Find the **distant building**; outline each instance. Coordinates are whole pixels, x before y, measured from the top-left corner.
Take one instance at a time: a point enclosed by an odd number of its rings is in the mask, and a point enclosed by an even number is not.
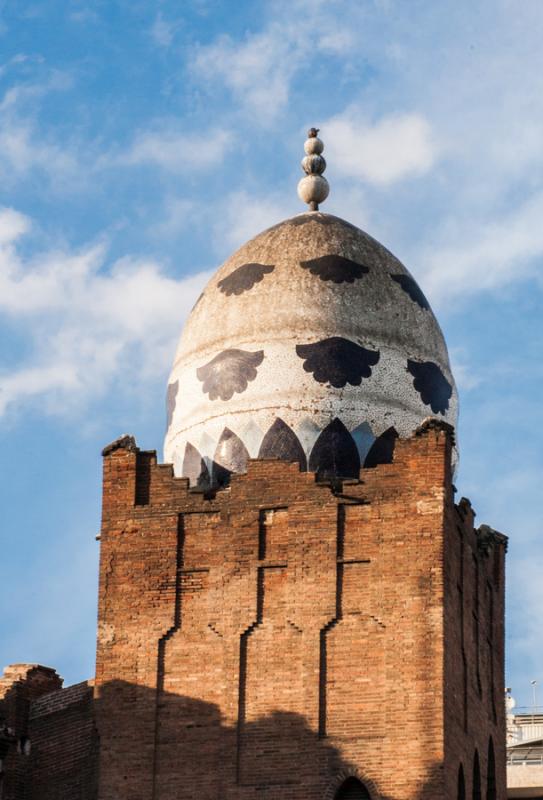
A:
[[[509,694],[506,699],[507,712],[507,794],[508,798],[535,798],[543,800],[543,712],[541,708],[523,709],[514,714],[515,702]]]

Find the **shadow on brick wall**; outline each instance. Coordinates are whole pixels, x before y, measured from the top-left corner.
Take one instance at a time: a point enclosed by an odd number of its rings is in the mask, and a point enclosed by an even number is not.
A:
[[[402,753],[382,769],[393,771],[393,792],[383,792],[378,776],[365,769],[356,751],[363,751],[364,744],[343,747],[340,741],[320,738],[302,714],[277,710],[267,715],[249,716],[232,725],[221,714],[217,704],[164,692],[157,697],[156,691],[115,680],[101,687],[95,707],[100,738],[100,777],[99,800],[260,800],[353,800],[438,800],[444,796],[441,766],[430,769],[423,786],[413,791],[406,784],[408,771]],[[360,781],[359,793],[337,794],[350,777]],[[56,800],[57,794],[42,795],[41,800]],[[373,741],[368,749],[379,751],[379,742]],[[351,780],[346,789],[354,791],[357,783]],[[232,717],[237,715],[237,706],[233,706]]]
[[[5,691],[0,701],[0,800],[95,800],[97,793],[97,735],[94,723],[92,687],[87,682],[61,689],[61,680],[54,671],[40,666],[31,666]]]

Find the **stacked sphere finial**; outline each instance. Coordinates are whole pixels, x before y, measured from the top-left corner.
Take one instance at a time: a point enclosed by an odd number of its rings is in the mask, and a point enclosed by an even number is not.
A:
[[[318,138],[319,129],[310,128],[308,132],[308,138],[304,144],[304,148],[306,155],[302,160],[301,165],[306,176],[299,181],[298,188],[298,195],[302,201],[309,205],[310,211],[317,211],[319,204],[325,200],[329,193],[329,184],[322,174],[326,168],[326,162],[322,154],[324,147],[322,140]]]

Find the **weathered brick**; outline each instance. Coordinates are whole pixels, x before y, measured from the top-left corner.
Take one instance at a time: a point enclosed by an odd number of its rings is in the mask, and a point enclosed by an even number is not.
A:
[[[4,800],[333,800],[342,781],[358,777],[374,800],[455,800],[460,767],[464,771],[466,796],[474,796],[473,767],[477,751],[484,798],[505,800],[503,677],[504,569],[505,537],[483,526],[476,531],[469,501],[454,504],[451,471],[452,431],[445,425],[429,421],[409,440],[397,440],[394,463],[360,471],[360,479],[321,485],[293,464],[270,460],[251,461],[246,475],[234,475],[228,488],[209,495],[190,489],[187,480],[174,478],[171,466],[157,464],[156,454],[139,450],[130,436],[105,449],[96,680],[64,689],[55,671],[36,665],[13,665],[0,680],[0,711],[14,731],[5,762]],[[495,793],[488,783],[489,743],[492,739],[496,765]],[[20,745],[30,738],[31,754],[25,756]]]
[[[150,454],[118,450],[105,458],[96,708],[101,741],[100,800],[115,800],[332,797],[341,776],[359,775],[376,797],[404,800],[456,797],[458,769],[462,762],[469,793],[474,752],[478,749],[484,783],[490,736],[496,750],[498,798],[504,797],[503,711],[503,538],[488,531],[476,532],[467,503],[454,506],[450,469],[451,431],[431,423],[410,440],[398,440],[394,463],[361,472],[360,481],[345,481],[342,487],[318,484],[313,476],[280,461],[251,461],[247,474],[233,477],[230,487],[210,496],[192,490]]]

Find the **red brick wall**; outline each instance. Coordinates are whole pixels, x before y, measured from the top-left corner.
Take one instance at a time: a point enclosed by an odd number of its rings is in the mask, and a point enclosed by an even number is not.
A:
[[[98,746],[93,709],[93,687],[86,682],[65,689],[61,688],[62,680],[52,669],[38,665],[19,664],[8,667],[0,681],[0,715],[13,732],[13,743],[4,762],[5,773],[0,800],[95,800],[97,795]]]
[[[489,740],[495,751],[497,799],[505,799],[505,734],[504,677],[504,568],[505,537],[484,526],[475,531],[473,525],[474,513],[468,501],[463,498],[457,507],[448,509],[445,531],[448,557],[445,562],[446,585],[445,614],[448,635],[446,640],[445,677],[447,689],[445,696],[445,729],[447,760],[446,781],[451,798],[457,786],[460,764],[464,773],[467,798],[472,796],[475,752],[477,751],[481,774],[482,798],[487,795]]]
[[[62,687],[62,680],[53,669],[36,664],[14,664],[5,668],[4,672],[0,679],[0,721],[10,729],[13,742],[10,747],[0,770],[0,800],[25,800],[30,774],[30,759],[26,752],[25,743],[29,737],[29,720],[31,704],[43,695]]]
[[[451,435],[446,427],[430,423],[410,440],[398,440],[394,463],[361,472],[361,481],[346,481],[341,488],[322,485],[293,465],[272,461],[252,461],[247,475],[233,477],[231,487],[207,498],[172,475],[171,466],[156,464],[155,454],[140,452],[129,438],[105,454],[96,692],[96,712],[101,740],[99,800],[180,800],[332,798],[342,776],[358,775],[375,798],[418,800],[455,797],[458,766],[463,762],[469,792],[474,749],[478,747],[484,791],[489,736],[494,739],[498,769],[498,798],[504,798],[503,712],[503,542],[491,532],[476,533],[466,504],[455,507],[450,473]],[[466,693],[461,657],[466,657]]]
[[[31,743],[30,766],[30,778],[26,795],[27,800],[95,800],[97,788],[97,767],[98,743],[93,714],[93,687],[85,682],[46,695],[32,703],[29,718],[29,735]]]

